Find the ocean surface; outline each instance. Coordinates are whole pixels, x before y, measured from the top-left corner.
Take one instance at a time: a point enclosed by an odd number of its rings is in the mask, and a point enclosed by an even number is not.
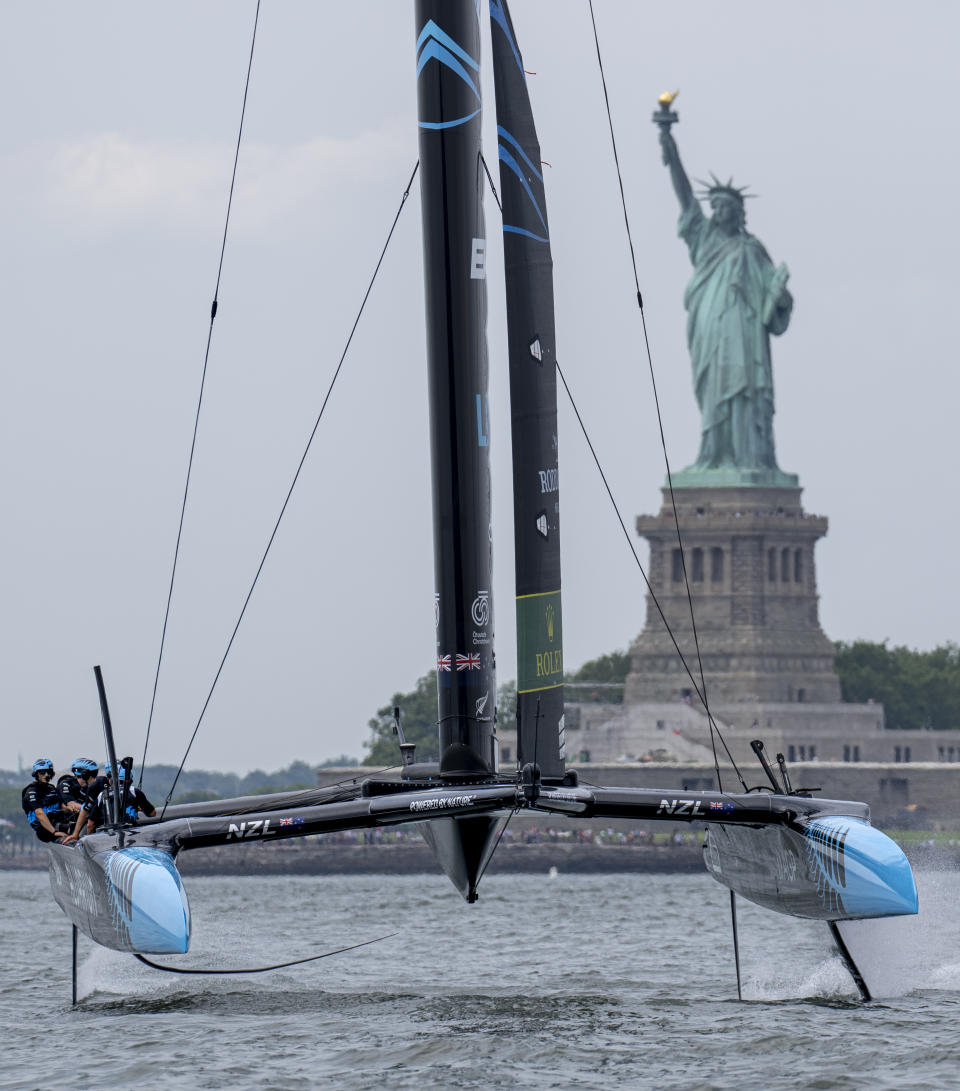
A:
[[[738,900],[745,1003],[737,1002],[727,892],[706,875],[489,876],[476,906],[466,906],[443,876],[217,877],[188,879],[195,934],[189,955],[156,960],[205,968],[253,966],[299,957],[395,932],[394,938],[297,968],[255,976],[181,977],[160,973],[81,938],[80,1005],[70,1006],[70,927],[51,898],[46,873],[0,872],[2,959],[0,994],[4,1089],[94,1088],[435,1088],[718,1088],[919,1089],[960,1087],[960,873],[920,873],[920,917],[852,925],[846,935],[878,1000],[864,1006],[832,949],[826,925],[778,916]]]

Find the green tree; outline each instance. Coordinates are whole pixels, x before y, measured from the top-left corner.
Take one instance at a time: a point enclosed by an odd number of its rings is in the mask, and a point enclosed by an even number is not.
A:
[[[357,757],[344,753],[335,757],[327,758],[317,766],[318,769],[326,769],[340,767],[353,767],[359,764],[359,760]]]
[[[517,685],[514,679],[498,687],[496,708],[498,725],[510,729],[516,727],[517,705]]]
[[[389,704],[377,710],[375,717],[367,722],[373,736],[362,744],[369,752],[362,761],[364,765],[391,766],[400,764],[400,753],[393,723],[393,707],[401,707],[401,724],[406,741],[417,744],[417,761],[438,761],[437,698],[435,673],[431,672],[418,680],[414,689],[406,694],[395,693]],[[498,722],[508,727],[516,726],[516,682],[511,680],[498,688],[497,705]]]
[[[629,652],[615,651],[584,663],[578,670],[567,675],[565,679],[566,691],[569,700],[582,702],[623,703],[623,684],[630,669],[631,662]]]
[[[960,647],[950,642],[925,653],[901,645],[890,649],[885,642],[854,641],[836,644],[836,669],[840,678],[843,700],[853,702],[876,701],[884,704],[886,725],[890,729],[916,730],[925,729],[939,730],[960,727]]]

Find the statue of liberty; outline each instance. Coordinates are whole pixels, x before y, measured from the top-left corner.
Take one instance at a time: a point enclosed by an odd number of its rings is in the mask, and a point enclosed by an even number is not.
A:
[[[653,119],[660,127],[661,146],[681,208],[678,233],[687,244],[694,270],[683,299],[688,313],[687,338],[692,364],[694,388],[701,415],[701,439],[697,462],[677,476],[680,484],[757,485],[796,486],[796,476],[777,469],[773,433],[774,397],[769,336],[782,334],[789,324],[793,301],[786,285],[789,273],[784,264],[775,267],[761,242],[745,230],[745,189],[714,179],[701,195],[709,201],[712,215],[706,216],[683,168],[670,127],[678,118],[669,108],[674,95],[663,95]]]

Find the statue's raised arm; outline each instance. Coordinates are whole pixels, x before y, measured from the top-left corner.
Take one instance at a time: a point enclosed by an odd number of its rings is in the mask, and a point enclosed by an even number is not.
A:
[[[686,210],[693,206],[696,200],[691,184],[681,162],[677,146],[668,126],[661,125],[660,132],[660,141],[664,164],[669,168],[673,186],[682,209]]]
[[[686,211],[696,206],[696,200],[689,180],[682,165],[676,144],[670,132],[671,126],[678,121],[678,116],[672,109],[672,103],[680,91],[662,93],[658,98],[659,108],[654,114],[652,119],[659,128],[663,162],[670,169],[671,179],[682,210]]]

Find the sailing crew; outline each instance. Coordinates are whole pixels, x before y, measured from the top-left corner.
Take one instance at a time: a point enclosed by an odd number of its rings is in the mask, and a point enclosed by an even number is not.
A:
[[[22,806],[28,822],[40,841],[47,843],[66,840],[69,832],[71,821],[69,812],[64,808],[53,779],[55,772],[51,758],[39,758],[34,763],[32,769],[34,779],[22,792]]]
[[[105,776],[105,785],[94,799],[88,798],[77,818],[70,840],[76,840],[86,826],[85,832],[90,833],[112,820],[114,783],[112,765],[107,763],[104,770]],[[129,783],[130,775],[125,764],[119,763],[119,779],[121,790],[121,800],[122,818],[124,823],[136,823],[141,813],[149,817],[156,816],[156,810],[139,787],[134,787]]]
[[[58,780],[56,787],[64,808],[76,815],[82,810],[87,800],[89,792],[97,776],[99,765],[91,759],[78,758],[74,761],[71,767],[71,773],[62,775]]]

